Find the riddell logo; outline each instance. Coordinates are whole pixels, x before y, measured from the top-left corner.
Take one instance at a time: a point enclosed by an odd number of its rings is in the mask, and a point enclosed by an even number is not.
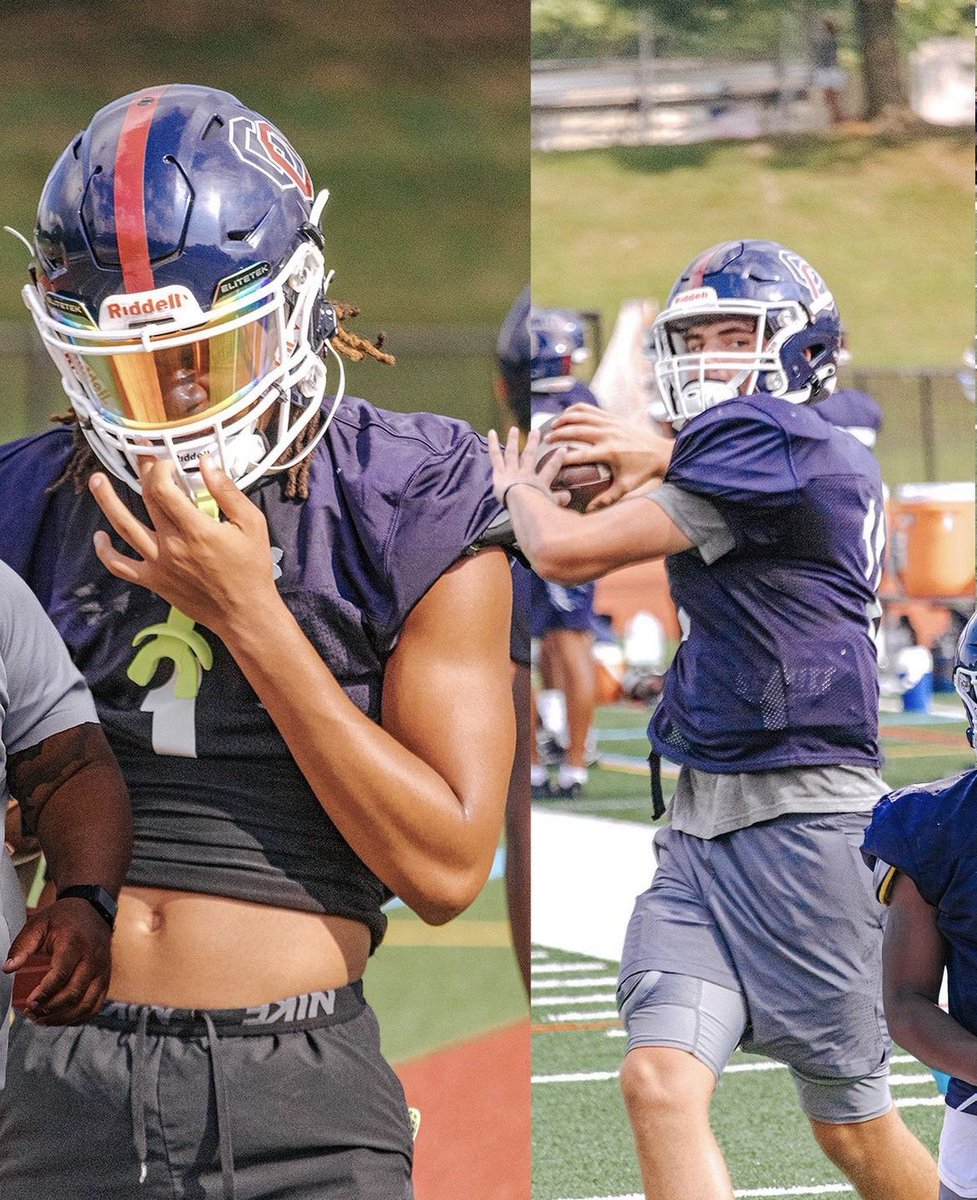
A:
[[[182,304],[182,295],[178,292],[174,292],[159,298],[148,298],[139,302],[126,305],[116,302],[108,302],[106,306],[106,314],[112,321],[141,316],[150,316],[180,308]]]
[[[191,291],[185,286],[172,285],[168,287],[140,293],[118,294],[106,297],[101,303],[99,313],[99,329],[104,330],[127,330],[160,324],[181,329],[193,327],[203,322],[204,315]]]
[[[714,288],[708,287],[703,287],[682,292],[675,296],[673,300],[673,305],[700,305],[717,301],[717,294]]]

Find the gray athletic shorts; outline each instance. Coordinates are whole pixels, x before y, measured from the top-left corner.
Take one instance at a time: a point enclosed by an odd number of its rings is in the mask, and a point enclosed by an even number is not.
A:
[[[873,896],[872,879],[858,852],[869,814],[788,815],[705,841],[666,827],[655,836],[658,865],[651,887],[638,897],[625,940],[618,997],[628,1032],[628,1046],[675,1045],[695,1054],[719,1076],[736,1045],[789,1065],[805,1112],[816,1120],[849,1124],[882,1115],[892,1106],[887,1082],[890,1045],[881,1002],[882,908]]]
[[[0,1096],[0,1197],[9,1200],[279,1200],[411,1200],[412,1137],[401,1084],[380,1053],[377,1022],[358,984],[249,1009],[212,1011],[178,1010],[109,1002],[92,1022],[80,1027],[38,1028],[18,1016],[10,1038],[9,1086]]]

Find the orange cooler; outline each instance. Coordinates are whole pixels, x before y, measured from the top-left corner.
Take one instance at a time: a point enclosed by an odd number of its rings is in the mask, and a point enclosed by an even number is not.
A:
[[[906,595],[912,598],[946,598],[960,596],[973,597],[975,585],[975,485],[971,481],[962,483],[906,484],[898,488],[890,507],[890,565],[892,573],[897,576]]]

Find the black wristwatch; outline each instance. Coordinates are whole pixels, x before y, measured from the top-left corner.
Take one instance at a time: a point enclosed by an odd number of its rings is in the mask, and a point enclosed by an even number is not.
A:
[[[92,884],[86,885],[80,884],[66,887],[57,893],[56,900],[60,900],[68,898],[80,898],[89,902],[106,922],[113,930],[117,911],[117,902],[105,888],[100,885]]]

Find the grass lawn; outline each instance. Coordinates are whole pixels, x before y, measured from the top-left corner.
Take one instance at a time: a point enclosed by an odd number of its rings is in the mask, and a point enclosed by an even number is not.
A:
[[[532,162],[532,247],[534,295],[539,303],[601,309],[610,329],[622,299],[641,296],[664,300],[680,270],[706,246],[736,236],[767,237],[784,243],[806,256],[827,279],[848,328],[857,365],[957,366],[973,337],[973,144],[969,131],[929,136],[896,144],[871,136],[830,136],[674,147],[622,148],[588,152],[536,154]]]

